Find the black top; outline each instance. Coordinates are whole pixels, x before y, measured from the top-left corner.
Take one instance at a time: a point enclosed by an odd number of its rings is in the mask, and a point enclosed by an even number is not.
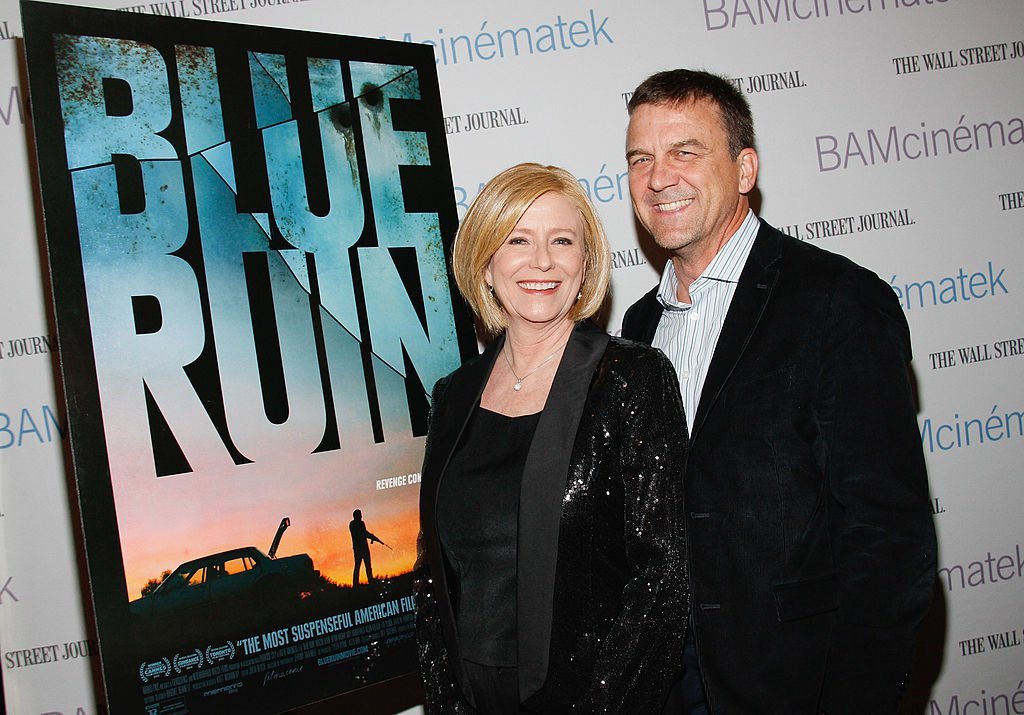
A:
[[[478,406],[471,417],[461,444],[454,453],[439,490],[437,506],[437,529],[452,576],[453,600],[462,658],[489,666],[516,666],[516,568],[519,496],[524,465],[540,414],[511,417],[490,411]]]

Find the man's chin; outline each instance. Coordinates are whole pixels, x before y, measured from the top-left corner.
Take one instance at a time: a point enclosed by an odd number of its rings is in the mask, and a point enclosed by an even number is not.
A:
[[[683,234],[676,232],[666,233],[662,232],[658,234],[651,233],[655,242],[658,247],[666,251],[673,252],[685,248],[695,242],[694,236],[687,234]]]

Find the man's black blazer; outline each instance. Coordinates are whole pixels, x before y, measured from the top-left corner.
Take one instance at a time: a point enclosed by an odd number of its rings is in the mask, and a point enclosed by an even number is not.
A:
[[[577,325],[559,365],[526,460],[520,493],[517,556],[518,669],[520,697],[532,713],[657,713],[678,672],[690,597],[686,584],[680,477],[685,459],[685,423],[674,370],[663,354],[642,345],[609,336],[586,321]],[[428,715],[474,712],[461,661],[447,570],[435,523],[436,497],[449,461],[476,406],[504,340],[500,339],[435,386],[420,492],[421,534],[417,567],[417,635]]]
[[[734,295],[691,425],[691,441],[684,487],[695,640],[710,706],[715,715],[731,713],[881,713],[895,711],[912,656],[915,633],[930,602],[935,574],[936,546],[922,449],[907,366],[911,358],[909,328],[893,291],[874,274],[845,258],[797,241],[762,222]],[[651,343],[662,312],[654,289],[626,311],[622,336]]]

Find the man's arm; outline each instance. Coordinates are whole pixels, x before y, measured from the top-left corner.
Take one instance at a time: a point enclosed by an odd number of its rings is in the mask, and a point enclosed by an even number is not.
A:
[[[911,356],[909,329],[897,299],[889,287],[868,270],[849,270],[838,279],[825,332],[816,413],[821,431],[824,466],[834,500],[832,521],[840,588],[838,622],[830,648],[820,708],[827,713],[894,713],[907,680],[917,630],[930,602],[936,571],[936,536],[928,505],[929,495],[924,461],[907,367]]]

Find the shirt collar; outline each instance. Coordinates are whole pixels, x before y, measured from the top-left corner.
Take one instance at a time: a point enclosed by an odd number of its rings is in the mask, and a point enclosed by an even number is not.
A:
[[[748,212],[739,228],[726,242],[701,274],[690,287],[691,294],[712,280],[729,283],[737,283],[750,252],[760,226],[758,219],[752,210]],[[691,305],[677,300],[678,282],[671,258],[664,268],[657,296],[659,302],[665,308],[671,310],[687,310]]]

